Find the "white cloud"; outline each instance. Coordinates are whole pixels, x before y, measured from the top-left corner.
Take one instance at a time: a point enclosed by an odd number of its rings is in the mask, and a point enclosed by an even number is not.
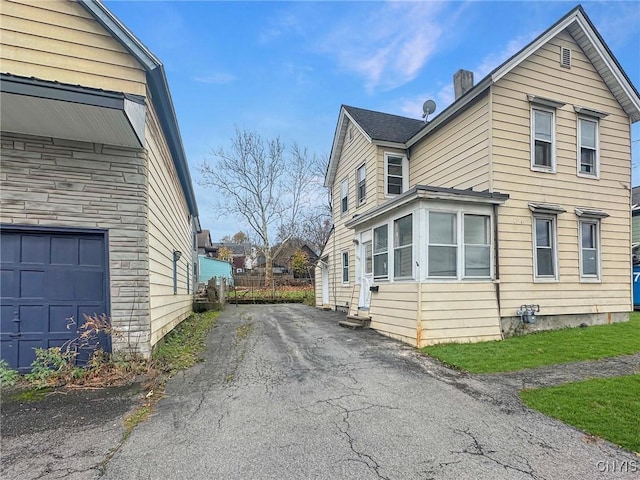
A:
[[[443,14],[445,4],[440,2],[424,2],[408,3],[392,2],[383,4],[359,3],[352,3],[353,8],[345,11],[342,19],[332,24],[317,45],[317,49],[322,53],[335,58],[341,69],[354,72],[363,77],[366,88],[370,91],[377,90],[390,90],[413,80],[418,74],[436,50],[438,42],[442,35],[445,19]]]
[[[203,83],[216,84],[227,84],[235,81],[236,77],[231,74],[222,72],[218,72],[210,75],[202,76],[198,76],[194,77],[195,81]]]
[[[530,32],[531,33],[521,35],[509,41],[503,49],[493,52],[486,56],[474,70],[475,80],[476,82],[483,78],[497,67],[519,51],[535,38],[536,33]]]

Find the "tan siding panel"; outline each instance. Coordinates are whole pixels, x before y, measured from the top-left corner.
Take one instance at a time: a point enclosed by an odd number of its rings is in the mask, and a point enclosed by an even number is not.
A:
[[[191,281],[187,293],[187,264],[192,275],[194,257],[193,259],[192,237],[189,213],[171,156],[161,130],[154,110],[150,107],[147,117],[147,146],[149,153],[149,259],[150,281],[151,335],[151,344],[155,345],[163,336],[191,313],[193,286]],[[182,251],[182,256],[177,263],[177,295],[173,289],[173,250]]]
[[[3,70],[18,75],[108,90],[144,95],[146,81],[144,68],[127,52],[125,48],[95,21],[80,5],[65,1],[53,1],[40,3],[2,0],[2,20],[0,30],[3,40],[3,47],[0,53]]]

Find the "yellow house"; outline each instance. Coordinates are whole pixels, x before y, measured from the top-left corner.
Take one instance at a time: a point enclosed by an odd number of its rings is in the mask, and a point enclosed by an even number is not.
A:
[[[97,0],[31,2],[26,0],[1,0],[0,45],[1,79],[2,151],[0,172],[2,269],[1,329],[2,357],[13,367],[27,369],[34,357],[34,348],[58,346],[74,337],[74,328],[66,328],[70,320],[82,323],[85,315],[107,315],[118,334],[113,339],[113,350],[131,350],[148,357],[154,345],[191,312],[196,257],[194,235],[200,230],[197,207],[189,171],[162,63]]]
[[[632,307],[630,242],[631,124],[640,120],[640,96],[583,10],[578,6],[474,86],[472,73],[462,70],[454,76],[455,102],[427,122],[348,106],[341,107],[325,183],[332,193],[334,229],[316,270],[316,305],[344,311],[382,333],[417,346],[453,341],[466,342],[499,339],[518,330],[544,329],[562,326],[625,321]]]

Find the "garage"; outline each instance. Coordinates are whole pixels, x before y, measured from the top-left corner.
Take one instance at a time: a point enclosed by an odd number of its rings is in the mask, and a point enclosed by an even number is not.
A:
[[[0,326],[1,356],[11,367],[26,373],[35,357],[34,349],[60,346],[76,338],[77,325],[70,325],[71,320],[84,322],[84,315],[109,314],[107,232],[103,230],[65,229],[45,229],[38,227],[19,227],[3,225],[0,232],[1,262],[0,292],[1,296]],[[79,363],[86,359],[86,354],[78,357]],[[110,349],[109,343],[103,347]]]

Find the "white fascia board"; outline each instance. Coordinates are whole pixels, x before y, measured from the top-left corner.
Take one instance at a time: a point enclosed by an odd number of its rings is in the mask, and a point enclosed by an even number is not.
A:
[[[505,198],[482,196],[472,194],[468,195],[458,193],[442,191],[431,191],[422,189],[418,187],[413,187],[402,195],[393,199],[382,205],[354,218],[344,223],[347,228],[354,229],[358,226],[371,221],[377,218],[408,204],[421,199],[442,201],[456,203],[495,205],[501,205],[505,203],[507,199]]]
[[[377,146],[388,148],[393,148],[402,150],[406,150],[408,146],[404,143],[400,143],[384,141],[373,141],[372,143]]]
[[[611,56],[609,54],[606,47],[602,43],[595,32],[589,27],[588,22],[584,18],[580,12],[577,13],[577,23],[581,28],[592,45],[609,69],[621,88],[629,98],[631,102],[637,111],[637,116],[640,117],[640,99],[627,79]]]
[[[339,118],[334,137],[329,164],[325,178],[324,187],[327,188],[331,188],[335,180],[335,176],[337,172],[338,164],[341,152],[344,145],[344,141],[347,131],[345,118],[349,120],[361,133],[365,137],[369,143],[373,143],[371,138],[353,118],[342,105],[340,112]]]
[[[530,44],[522,50],[516,56],[506,63],[492,74],[491,77],[494,83],[499,80],[551,39],[568,27],[572,23],[577,20],[578,11],[575,14],[568,17],[563,21],[547,32],[535,41]],[[581,25],[583,29],[584,31],[584,26]]]

